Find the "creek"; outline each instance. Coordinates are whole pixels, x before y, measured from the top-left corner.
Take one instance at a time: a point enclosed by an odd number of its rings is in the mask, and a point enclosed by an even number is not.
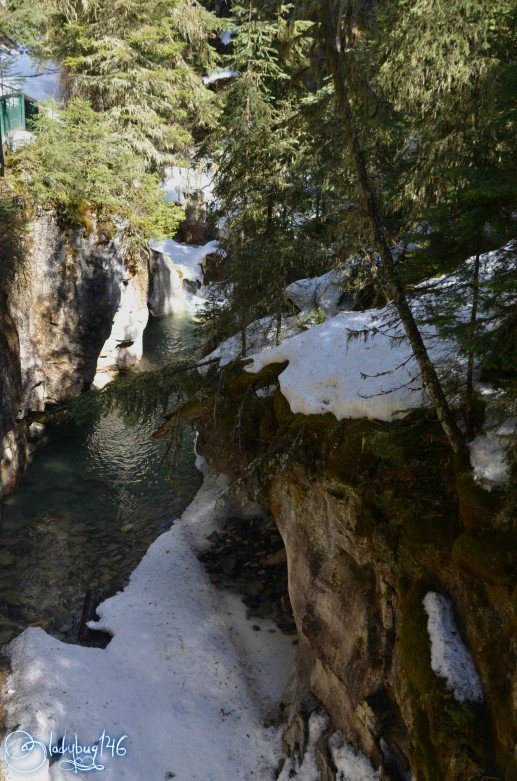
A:
[[[69,642],[75,642],[86,592],[90,589],[102,589],[108,597],[122,588],[149,546],[187,507],[201,484],[201,477],[194,464],[193,437],[186,437],[170,476],[166,456],[167,442],[153,440],[150,435],[161,417],[145,423],[129,420],[116,410],[99,416],[92,415],[84,424],[67,424],[60,437],[41,447],[21,479],[18,490],[2,502],[0,530],[0,644],[7,643],[30,625],[43,627],[47,632]],[[155,369],[168,363],[196,356],[197,347],[191,318],[176,316],[150,320],[144,335],[144,355],[136,371]]]

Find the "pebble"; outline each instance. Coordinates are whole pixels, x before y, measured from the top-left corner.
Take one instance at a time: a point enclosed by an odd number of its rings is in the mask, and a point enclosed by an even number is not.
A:
[[[0,567],[8,567],[12,565],[14,561],[13,555],[7,551],[0,550]]]
[[[10,589],[2,590],[2,597],[8,604],[17,606],[21,606],[25,605],[24,599],[14,591]]]

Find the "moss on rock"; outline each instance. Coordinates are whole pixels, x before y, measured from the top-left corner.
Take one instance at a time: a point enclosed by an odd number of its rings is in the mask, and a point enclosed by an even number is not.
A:
[[[419,781],[434,781],[438,778],[453,781],[472,781],[488,773],[491,766],[488,748],[490,740],[487,718],[483,708],[457,702],[446,686],[444,680],[436,675],[431,667],[430,642],[427,627],[427,618],[422,601],[429,587],[422,581],[411,586],[403,601],[402,621],[399,639],[401,664],[410,684],[409,693],[414,724],[412,745],[413,749],[412,766]]]
[[[459,502],[459,516],[463,526],[473,528],[490,527],[502,507],[502,493],[497,490],[487,491],[474,481],[472,472],[468,470],[460,473],[456,478],[456,486]]]
[[[514,531],[499,531],[491,529],[471,529],[460,535],[456,540],[452,548],[452,559],[463,569],[478,579],[488,583],[511,583],[514,576],[514,568],[517,557],[517,540]]]

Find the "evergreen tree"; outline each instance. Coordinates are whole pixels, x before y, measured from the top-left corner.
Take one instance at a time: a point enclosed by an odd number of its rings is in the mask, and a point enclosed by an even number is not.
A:
[[[48,56],[63,63],[69,76],[71,93],[89,101],[96,110],[103,112],[115,131],[130,144],[135,154],[146,159],[149,165],[162,166],[171,161],[174,155],[183,154],[189,150],[192,132],[200,125],[209,125],[213,120],[211,94],[204,86],[202,76],[215,62],[215,51],[209,44],[209,38],[222,24],[195,0],[58,0],[44,0],[48,15],[44,49]]]
[[[108,235],[123,229],[126,240],[130,240],[136,257],[150,238],[173,234],[183,214],[180,208],[164,202],[158,176],[147,172],[143,161],[136,158],[127,145],[121,144],[114,130],[102,113],[97,112],[84,100],[75,97],[65,109],[50,101],[33,121],[34,141],[23,146],[9,159],[9,181],[36,206],[56,209],[60,219],[67,224],[88,226],[88,221],[94,217]]]
[[[45,15],[41,3],[36,0],[5,0],[0,5],[0,43],[12,47],[19,45],[34,45],[41,34],[41,30],[45,20]]]
[[[492,259],[492,273],[500,296],[496,307],[491,290],[493,284],[480,279],[480,255],[503,246],[514,234],[515,172],[513,153],[514,132],[512,94],[515,76],[512,52],[514,9],[508,0],[482,1],[464,6],[460,14],[455,3],[433,3],[423,0],[411,4],[390,2],[382,5],[378,29],[383,31],[375,47],[381,55],[378,82],[399,113],[399,131],[394,155],[400,160],[398,189],[393,193],[401,208],[401,233],[407,235],[416,226],[427,225],[426,236],[414,235],[418,250],[404,258],[404,274],[409,280],[457,267],[467,256],[473,256],[472,263],[460,265],[434,310],[431,319],[447,335],[453,335],[468,358],[465,391],[465,416],[468,434],[473,435],[474,374],[475,358],[493,348],[493,340],[486,336],[493,322],[511,317],[509,306],[515,286],[510,252],[502,252]],[[464,303],[470,299],[470,316],[465,318]],[[440,287],[434,286],[434,300]]]
[[[314,54],[324,69],[323,75],[331,78],[335,89],[335,97],[341,119],[344,137],[355,173],[357,192],[361,207],[370,229],[372,247],[379,256],[389,298],[393,301],[418,364],[425,384],[436,413],[453,450],[463,461],[467,461],[465,442],[452,413],[436,368],[430,359],[412,310],[396,264],[389,229],[381,210],[379,194],[375,187],[359,132],[355,113],[366,104],[364,84],[359,77],[358,60],[355,54],[359,47],[361,34],[369,20],[370,9],[368,4],[328,0],[321,3],[303,2],[297,3],[298,11],[313,22]]]
[[[218,339],[239,330],[242,340],[242,353],[246,354],[246,328],[254,320],[266,316],[275,317],[278,339],[285,302],[285,288],[288,282],[309,272],[316,253],[310,251],[307,215],[314,211],[314,191],[310,185],[303,140],[294,123],[296,105],[301,92],[292,76],[304,65],[306,40],[287,24],[287,6],[282,5],[271,14],[257,7],[237,5],[233,10],[236,25],[230,65],[239,75],[223,95],[219,132],[212,137],[212,154],[217,164],[216,193],[221,215],[227,215],[223,245],[227,258],[223,267],[229,301],[227,307],[211,306],[205,316],[209,330],[217,332]]]

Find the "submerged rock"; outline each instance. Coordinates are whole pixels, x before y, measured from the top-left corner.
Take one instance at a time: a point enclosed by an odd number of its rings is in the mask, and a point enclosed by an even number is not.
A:
[[[287,594],[287,579],[286,556],[281,537],[268,515],[250,516],[247,512],[247,506],[241,507],[243,515],[230,517],[221,531],[212,532],[208,539],[211,544],[209,548],[199,555],[209,573],[213,583],[241,594],[244,602],[248,606],[247,618],[257,617],[273,619],[281,630],[289,634],[293,633],[295,629],[290,603]],[[239,503],[226,498],[224,503],[219,508],[219,513],[223,514],[225,508],[238,507]],[[262,565],[268,561],[267,567]]]

